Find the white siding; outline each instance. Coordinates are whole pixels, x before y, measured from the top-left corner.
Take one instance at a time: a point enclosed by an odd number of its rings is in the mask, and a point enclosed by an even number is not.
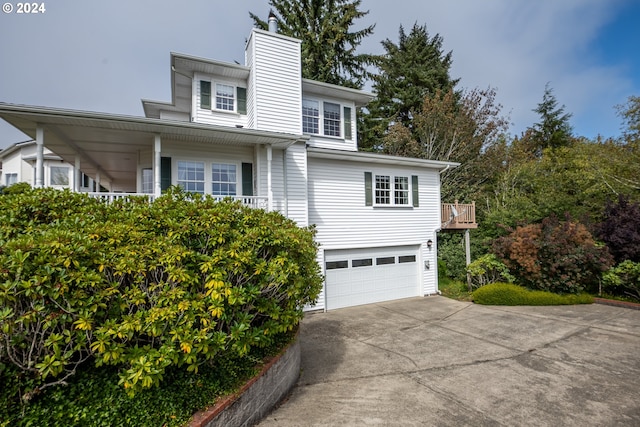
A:
[[[215,87],[216,83],[226,84],[238,87],[247,87],[247,81],[232,79],[220,79],[215,76],[205,74],[195,73],[194,78],[195,95],[196,97],[194,119],[196,122],[214,125],[234,127],[238,126],[247,127],[247,116],[239,114],[235,112],[227,111],[215,110]],[[211,81],[211,102],[213,109],[205,109],[201,108],[200,97],[200,80]]]
[[[300,41],[270,32],[254,29],[251,36],[250,49],[247,53],[251,56],[250,62],[252,67],[251,103],[255,109],[253,116],[255,129],[300,134],[302,127],[301,120],[302,91]]]
[[[180,121],[184,122],[188,122],[190,121],[190,117],[188,113],[161,110],[160,113],[160,118],[166,120]]]
[[[338,104],[340,105],[340,111],[342,124],[341,131],[341,138],[321,135],[311,135],[308,143],[310,147],[333,149],[347,151],[357,151],[357,137],[356,108],[354,102],[348,102],[333,98],[322,98],[315,95],[307,97],[303,95],[304,98],[307,98],[321,103],[325,101]],[[344,108],[345,107],[351,108],[351,139],[347,140],[345,138],[344,125],[345,127]],[[323,118],[319,117],[319,123],[320,129],[322,129],[323,123]]]
[[[272,181],[273,203],[273,209],[280,212],[284,215],[287,215],[287,208],[285,202],[284,179],[284,151],[279,149],[273,149],[272,154]],[[265,147],[258,148],[258,183],[260,196],[267,196],[268,193],[267,186],[268,179],[267,178],[268,169],[267,164],[267,156]]]
[[[307,155],[305,143],[298,143],[286,149],[286,168],[285,172],[286,176],[286,190],[287,216],[296,221],[299,226],[304,226],[308,225],[308,205],[307,182]]]
[[[436,293],[436,260],[435,253],[436,231],[440,225],[440,209],[439,174],[437,170],[329,160],[310,157],[308,161],[309,167],[309,222],[317,226],[317,240],[322,246],[318,258],[320,265],[324,265],[323,251],[334,249],[365,248],[392,246],[419,245],[421,249],[422,284],[423,294]],[[365,173],[409,176],[417,175],[419,183],[419,207],[379,207],[365,206]],[[435,246],[430,251],[426,244],[427,240],[432,240]],[[314,308],[324,308],[322,295],[319,304]],[[429,269],[425,268],[428,261]]]

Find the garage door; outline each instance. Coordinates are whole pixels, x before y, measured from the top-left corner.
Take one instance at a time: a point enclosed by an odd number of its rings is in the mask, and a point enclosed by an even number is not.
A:
[[[325,251],[325,258],[326,302],[327,309],[331,309],[372,303],[416,296],[420,295],[419,278],[420,274],[418,250],[418,246],[404,246],[369,249],[358,249]]]

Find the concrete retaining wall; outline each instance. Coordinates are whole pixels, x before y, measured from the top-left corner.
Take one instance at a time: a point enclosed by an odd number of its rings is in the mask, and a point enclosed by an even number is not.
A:
[[[214,406],[205,411],[198,412],[193,418],[188,427],[223,427],[252,426],[266,416],[290,391],[296,383],[300,372],[300,346],[297,339],[290,346],[263,367],[260,373],[243,386],[240,391],[223,399]]]

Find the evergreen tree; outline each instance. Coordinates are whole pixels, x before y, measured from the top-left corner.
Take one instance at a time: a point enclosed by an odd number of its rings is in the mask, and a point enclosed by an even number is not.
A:
[[[445,93],[454,88],[459,79],[452,79],[449,73],[452,62],[452,52],[444,53],[442,45],[444,39],[438,34],[430,38],[426,25],[420,26],[416,23],[407,35],[402,25],[399,30],[399,40],[397,44],[387,38],[381,43],[386,53],[378,60],[379,74],[373,76],[373,88],[378,97],[368,105],[369,112],[362,123],[361,148],[370,149],[380,148],[380,141],[388,131],[391,124],[400,123],[411,130],[414,112],[421,110],[425,97],[433,97],[438,91]]]
[[[302,77],[310,79],[350,87],[361,88],[368,75],[366,67],[372,64],[375,58],[371,55],[356,54],[356,50],[364,38],[372,34],[375,24],[357,31],[350,31],[354,21],[370,13],[359,9],[362,0],[270,0],[269,4],[278,19],[279,30],[281,34],[297,38],[302,41],[301,51],[302,55]],[[261,19],[254,13],[249,13],[257,28],[268,29],[268,22]]]
[[[545,89],[542,101],[534,111],[540,115],[541,121],[532,127],[532,137],[536,156],[540,157],[544,148],[557,148],[569,145],[572,140],[572,128],[569,122],[572,114],[565,112],[565,106],[558,107],[558,103],[548,82]]]
[[[625,104],[617,105],[616,108],[618,115],[623,121],[623,134],[627,143],[636,144],[640,143],[640,96],[629,96],[627,101]]]

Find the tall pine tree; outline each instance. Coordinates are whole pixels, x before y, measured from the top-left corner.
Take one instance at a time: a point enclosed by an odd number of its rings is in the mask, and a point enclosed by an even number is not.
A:
[[[534,145],[534,151],[537,157],[541,157],[542,151],[546,148],[557,148],[570,145],[572,138],[572,128],[569,122],[572,114],[565,112],[565,106],[558,107],[558,103],[548,82],[545,89],[542,101],[534,111],[540,115],[541,121],[533,125],[531,135]]]
[[[411,130],[414,112],[420,110],[426,97],[432,97],[438,92],[446,93],[453,89],[460,79],[451,79],[452,52],[444,53],[443,48],[443,38],[438,34],[430,38],[426,25],[420,26],[416,22],[408,35],[401,25],[399,31],[399,40],[397,44],[387,38],[381,43],[385,51],[378,63],[379,73],[373,77],[373,88],[378,97],[368,105],[369,112],[363,119],[360,146],[364,149],[375,149],[380,147],[381,140],[388,131],[391,124],[400,123]]]
[[[269,4],[278,18],[279,33],[302,40],[302,74],[304,78],[360,89],[368,75],[366,67],[374,62],[374,57],[366,54],[357,54],[356,50],[364,38],[372,34],[375,24],[360,30],[350,31],[354,21],[366,15],[370,12],[359,10],[362,0],[270,0]],[[253,13],[249,14],[258,28],[267,29],[269,24]]]

